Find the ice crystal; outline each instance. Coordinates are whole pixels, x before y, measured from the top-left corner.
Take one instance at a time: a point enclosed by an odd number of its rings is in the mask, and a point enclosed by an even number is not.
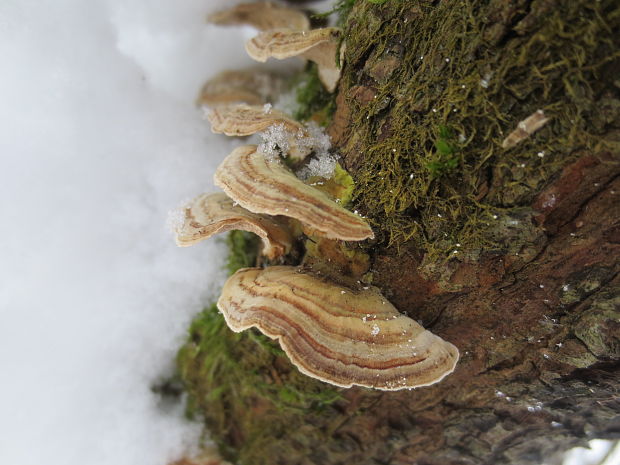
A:
[[[185,202],[180,206],[168,212],[165,224],[167,229],[172,232],[175,233],[179,231],[183,228],[185,220],[186,210],[186,205],[190,202]]]
[[[291,132],[287,130],[284,124],[280,123],[281,124],[275,124],[269,127],[264,131],[259,134],[263,142],[259,145],[258,150],[265,155],[268,160],[277,160],[280,155],[288,153],[290,145]]]
[[[298,133],[296,136],[296,141],[300,149],[314,152],[318,158],[328,155],[331,148],[331,141],[329,136],[325,133],[324,128],[320,126],[314,121],[311,121],[305,124],[305,132]]]
[[[300,178],[304,180],[314,176],[326,178],[331,178],[333,175],[337,161],[337,156],[327,153],[321,155],[314,158],[304,167],[297,173]]]

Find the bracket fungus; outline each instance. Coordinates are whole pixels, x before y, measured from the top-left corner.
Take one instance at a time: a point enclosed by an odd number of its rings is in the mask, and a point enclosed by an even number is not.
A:
[[[268,58],[284,59],[295,56],[307,59],[317,64],[319,78],[329,92],[334,91],[341,74],[341,70],[336,62],[336,58],[340,44],[340,29],[332,27],[303,31],[299,31],[288,29],[278,29],[265,31],[246,42],[246,50],[250,57],[260,62],[265,62]]]
[[[176,243],[180,246],[190,246],[215,234],[232,230],[244,230],[258,235],[263,241],[263,254],[269,258],[274,259],[287,253],[291,250],[293,238],[287,225],[275,218],[265,215],[253,213],[237,205],[223,193],[216,193],[212,194],[203,194],[194,199],[185,209],[183,222],[176,229]]]
[[[262,105],[274,100],[284,87],[284,77],[274,72],[253,68],[223,71],[207,81],[203,86],[197,99],[197,104],[210,106],[225,105],[235,103],[244,103],[252,105]]]
[[[236,149],[224,159],[215,172],[214,181],[233,200],[252,212],[273,215],[281,215],[294,218],[314,232],[331,239],[358,241],[374,237],[373,231],[364,219],[339,205],[322,192],[304,183],[280,162],[276,160],[271,161],[258,151],[256,145],[245,145]]]
[[[307,273],[302,273],[296,267],[276,266],[265,269],[248,268],[237,271],[226,283],[217,304],[230,328],[237,333],[254,326],[270,338],[277,339],[292,362],[304,373],[310,376],[341,387],[362,386],[386,390],[397,390],[431,385],[440,381],[454,370],[459,354],[455,346],[426,330],[412,319],[402,314],[382,296],[376,288],[354,290],[331,283]]]
[[[250,25],[261,31],[280,28],[288,28],[298,30],[307,30],[310,26],[309,18],[303,12],[297,9],[290,8],[268,1],[245,3],[240,4],[228,9],[216,12],[208,16],[208,22],[219,25]]]
[[[300,131],[304,132],[304,125],[290,118],[281,111],[271,108],[266,110],[261,106],[255,106],[243,104],[229,105],[216,107],[210,111],[207,117],[212,126],[213,133],[223,133],[229,136],[247,136],[262,131],[275,124],[281,124],[288,130],[295,133]]]

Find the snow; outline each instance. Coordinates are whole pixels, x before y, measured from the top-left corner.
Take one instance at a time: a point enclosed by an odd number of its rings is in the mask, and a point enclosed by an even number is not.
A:
[[[563,465],[616,465],[620,464],[620,447],[617,442],[614,448],[612,442],[604,440],[591,440],[588,448],[575,448],[568,452],[564,460]]]
[[[162,0],[56,0],[52,2],[0,1],[0,55],[4,67],[0,76],[0,158],[0,365],[3,371],[0,386],[0,464],[101,465],[165,464],[198,444],[200,426],[184,421],[180,405],[166,409],[150,388],[172,372],[174,356],[192,316],[214,298],[224,278],[221,268],[225,251],[215,240],[189,248],[177,248],[165,224],[167,212],[184,200],[211,189],[213,169],[236,142],[212,134],[192,103],[203,81],[223,68],[251,65],[242,48],[247,29],[206,26],[203,19],[208,10],[231,4],[230,0],[169,2]]]
[[[278,161],[281,155],[285,155],[293,148],[302,153],[307,154],[312,153],[312,158],[309,163],[296,173],[299,178],[305,180],[312,176],[320,176],[329,179],[333,174],[337,161],[337,157],[329,153],[331,146],[330,137],[325,133],[325,129],[314,122],[310,121],[304,124],[304,129],[296,132],[289,129],[282,123],[273,124],[265,130],[258,133],[258,137],[261,141],[258,145],[258,150],[270,161]],[[271,106],[267,106],[265,112],[271,111]]]
[[[290,141],[294,138],[294,134],[285,127],[284,123],[279,123],[271,126],[258,134],[262,141],[258,146],[258,151],[262,153],[269,161],[276,161],[279,159],[280,155],[288,152],[290,148]]]
[[[305,125],[307,135],[304,137],[298,137],[299,142],[298,145],[303,149],[312,151],[317,160],[322,160],[328,164],[324,166],[318,165],[316,169],[322,173],[311,174],[326,177],[328,178],[332,176],[336,161],[330,154],[329,150],[331,147],[331,141],[329,137],[324,131],[324,129],[313,122],[310,122]]]

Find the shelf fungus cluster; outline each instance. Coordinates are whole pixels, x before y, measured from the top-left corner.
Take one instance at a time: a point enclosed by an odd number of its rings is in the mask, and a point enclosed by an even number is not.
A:
[[[250,57],[259,62],[265,62],[271,57],[279,60],[296,57],[316,62],[318,69],[319,78],[329,92],[333,92],[340,77],[340,67],[344,51],[340,38],[341,32],[339,28],[331,27],[314,29],[310,30],[310,22],[304,13],[298,10],[275,4],[269,1],[242,4],[210,15],[207,21],[220,25],[251,25],[260,31],[258,35],[246,42],[246,50]],[[340,60],[336,60],[337,54],[340,54]]]
[[[453,371],[459,356],[458,349],[402,314],[374,287],[344,286],[314,272],[308,267],[270,266],[239,270],[229,278],[218,301],[218,306],[230,328],[237,332],[253,327],[279,342],[291,361],[305,374],[337,386],[348,387],[355,385],[385,390],[395,390],[425,386],[438,382]],[[217,168],[213,182],[225,192],[200,195],[184,208],[181,220],[176,226],[176,241],[179,246],[189,246],[218,233],[236,229],[252,232],[262,239],[262,254],[272,261],[280,262],[291,250],[300,230],[315,237],[339,241],[360,241],[374,238],[373,231],[364,218],[348,210],[321,191],[298,178],[278,157],[266,156],[257,145],[243,145],[232,151]],[[269,2],[238,5],[210,16],[210,21],[219,24],[251,24],[262,32],[245,47],[256,60],[264,61],[269,57],[283,58],[296,55],[318,62],[320,79],[329,91],[334,91],[340,72],[336,64],[339,31],[332,28],[309,30],[309,22],[303,13]],[[247,70],[220,74],[204,86],[198,101],[212,107],[209,118],[213,131],[233,136],[244,136],[281,125],[297,137],[312,137],[305,126],[267,104],[277,86],[272,75]],[[297,150],[292,143],[286,154],[298,161],[311,152]]]

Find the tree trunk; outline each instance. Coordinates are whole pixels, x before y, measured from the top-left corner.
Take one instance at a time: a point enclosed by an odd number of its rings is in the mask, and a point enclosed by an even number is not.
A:
[[[436,385],[413,390],[382,392],[359,388],[341,390],[333,403],[304,399],[304,408],[280,409],[274,403],[246,393],[226,398],[219,421],[195,374],[183,376],[196,402],[205,409],[207,422],[227,455],[242,464],[393,464],[551,464],[561,452],[594,438],[620,438],[620,275],[620,53],[620,6],[617,1],[556,0],[426,1],[387,0],[383,3],[357,0],[345,23],[346,56],[330,134],[356,184],[354,205],[370,219],[378,239],[363,249],[369,255],[372,280],[396,307],[460,349],[461,357],[455,372]],[[513,148],[502,149],[502,140],[524,119],[541,108],[551,121]],[[266,383],[286,384],[294,371],[278,353],[262,371]],[[315,395],[328,387],[318,382],[310,388]]]

